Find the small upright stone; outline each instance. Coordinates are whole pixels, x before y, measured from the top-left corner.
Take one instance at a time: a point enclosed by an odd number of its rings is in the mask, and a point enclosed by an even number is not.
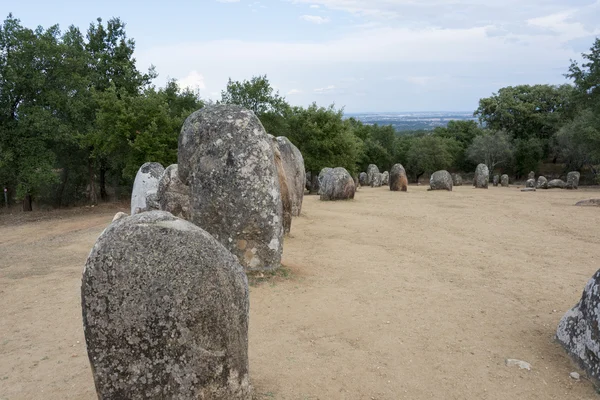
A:
[[[157,205],[151,201],[150,208],[149,209],[147,202],[147,197],[149,196],[156,195],[159,180],[164,172],[164,168],[160,163],[150,162],[142,165],[136,175],[132,190],[131,205],[131,215],[141,212],[148,211]]]
[[[388,171],[384,171],[382,174],[382,186],[387,186],[389,183],[389,173]]]
[[[494,175],[493,180],[493,186],[496,187],[499,185],[500,176],[498,175]]]
[[[360,186],[368,186],[367,172],[361,172],[359,175],[359,182]]]
[[[455,173],[450,176],[452,176],[453,186],[462,186],[463,184],[462,176],[460,174],[456,173]]]
[[[535,173],[534,171],[530,171],[530,173],[528,175],[528,180],[531,179],[535,179]]]
[[[190,210],[190,191],[189,187],[181,182],[178,175],[178,167],[176,163],[166,168],[159,182],[157,194],[160,210],[170,212],[175,216],[183,219],[190,220],[191,215]]]
[[[398,163],[393,166],[390,172],[389,181],[390,191],[402,191],[406,192],[408,187],[408,181],[405,169],[402,165]]]
[[[504,187],[509,187],[509,178],[507,174],[503,174],[501,177],[501,186]]]
[[[536,183],[535,179],[528,179],[526,182],[526,188],[534,188],[536,187]]]
[[[287,185],[290,192],[291,210],[292,216],[300,216],[304,194],[304,189],[306,178],[304,159],[299,149],[293,144],[286,137],[280,136],[277,140],[287,181]]]
[[[368,184],[372,187],[380,187],[381,185],[381,176],[379,170],[377,166],[373,164],[368,165],[367,174],[367,178]]]
[[[489,170],[486,164],[479,164],[476,169],[474,179],[474,187],[477,188],[482,188],[486,189],[488,188],[489,180]]]
[[[580,173],[576,171],[572,171],[567,174],[566,190],[567,189],[578,189],[579,182],[580,178]]]
[[[320,193],[320,200],[325,201],[346,200],[354,198],[356,188],[354,180],[345,168],[337,167],[337,168],[327,171],[323,178]]]
[[[248,370],[248,330],[249,296],[246,276],[237,259],[207,232],[192,224],[163,211],[153,211],[119,219],[108,226],[95,243],[84,267],[81,289],[82,312],[86,346],[99,399],[219,399],[252,399]]]
[[[448,171],[444,170],[440,170],[432,174],[430,178],[430,190],[443,190],[452,191],[453,185],[452,177]]]
[[[548,183],[547,179],[543,176],[539,176],[536,184],[536,188],[541,189],[548,189]]]

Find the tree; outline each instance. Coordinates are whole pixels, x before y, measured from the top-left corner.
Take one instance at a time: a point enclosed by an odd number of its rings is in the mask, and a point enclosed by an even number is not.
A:
[[[475,137],[483,135],[484,131],[475,121],[469,120],[462,121],[458,120],[453,120],[448,123],[446,127],[436,127],[434,130],[434,134],[444,138],[454,139],[456,142],[456,146],[453,146],[452,151],[454,155],[454,161],[451,169],[458,171],[466,171],[474,169],[475,166],[471,160],[467,157],[466,151],[473,141]]]
[[[573,80],[575,85],[579,109],[594,108],[596,112],[600,112],[600,38],[596,38],[594,43],[589,53],[583,53],[582,58],[587,61],[580,66],[577,62],[572,60],[569,71],[565,76]]]
[[[455,139],[444,138],[434,135],[426,135],[413,138],[406,154],[406,165],[407,171],[415,177],[415,182],[418,182],[419,177],[426,173],[432,173],[438,170],[448,169],[452,164],[454,160],[454,156],[452,150],[456,145]]]
[[[591,109],[581,111],[576,118],[571,122],[562,127],[556,136],[556,148],[559,156],[565,162],[568,169],[573,170],[579,170],[586,166],[590,167],[593,173],[598,177],[598,170],[597,166],[600,162],[600,115],[595,113]]]
[[[476,137],[467,151],[468,156],[474,163],[483,163],[487,165],[491,175],[492,174],[496,166],[502,164],[508,165],[512,158],[513,152],[509,136],[505,131],[497,131],[493,133],[487,133],[481,136]]]

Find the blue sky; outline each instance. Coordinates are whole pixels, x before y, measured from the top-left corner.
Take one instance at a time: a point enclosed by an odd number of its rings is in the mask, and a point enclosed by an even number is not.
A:
[[[127,24],[127,34],[136,40],[136,57],[140,70],[155,65],[159,74],[156,84],[160,86],[169,78],[175,78],[183,85],[199,89],[202,97],[218,99],[229,77],[235,80],[250,79],[253,75],[266,74],[274,87],[293,105],[307,105],[314,101],[321,105],[334,103],[349,112],[434,111],[470,111],[475,109],[479,100],[508,85],[545,83],[558,84],[566,82],[564,75],[571,59],[579,59],[581,52],[587,51],[600,31],[600,0],[267,0],[139,1],[107,1],[92,3],[77,1],[43,1],[11,2],[9,8],[3,7],[6,16],[10,11],[27,27],[46,26],[58,23],[63,29],[72,24],[84,29],[97,18],[121,17]]]

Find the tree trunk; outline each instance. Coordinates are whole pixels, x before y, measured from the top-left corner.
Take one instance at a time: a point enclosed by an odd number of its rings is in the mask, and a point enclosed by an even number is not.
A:
[[[89,158],[88,162],[89,178],[89,200],[91,204],[96,205],[97,203],[97,196],[93,164],[93,160]]]
[[[425,173],[423,170],[423,172],[416,174],[415,180],[415,184],[416,182],[418,185],[419,181],[419,178]]]
[[[318,173],[315,173],[313,170],[311,173],[311,188],[309,192],[309,194],[317,194],[318,192],[318,187],[319,183],[318,180]]]
[[[102,201],[106,201],[108,197],[106,189],[106,168],[104,162],[101,161],[100,168],[100,196],[102,200]]]
[[[23,200],[23,211],[32,211],[32,198],[30,194],[26,194]]]
[[[69,169],[65,167],[63,170],[63,177],[60,189],[58,194],[57,205],[58,208],[61,208],[62,204],[62,201],[64,194],[69,175]]]

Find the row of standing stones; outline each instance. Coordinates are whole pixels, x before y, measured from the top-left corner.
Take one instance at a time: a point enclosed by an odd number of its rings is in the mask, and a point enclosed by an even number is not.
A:
[[[248,332],[249,294],[246,270],[274,270],[280,266],[284,233],[291,229],[291,217],[300,215],[304,195],[305,171],[302,154],[288,139],[268,135],[254,113],[237,106],[218,105],[203,108],[187,117],[180,133],[178,147],[178,163],[165,168],[157,163],[145,163],[137,173],[132,193],[131,217],[120,212],[97,240],[84,266],[81,293],[85,339],[98,397],[104,399],[251,399],[252,391],[248,371]]]

